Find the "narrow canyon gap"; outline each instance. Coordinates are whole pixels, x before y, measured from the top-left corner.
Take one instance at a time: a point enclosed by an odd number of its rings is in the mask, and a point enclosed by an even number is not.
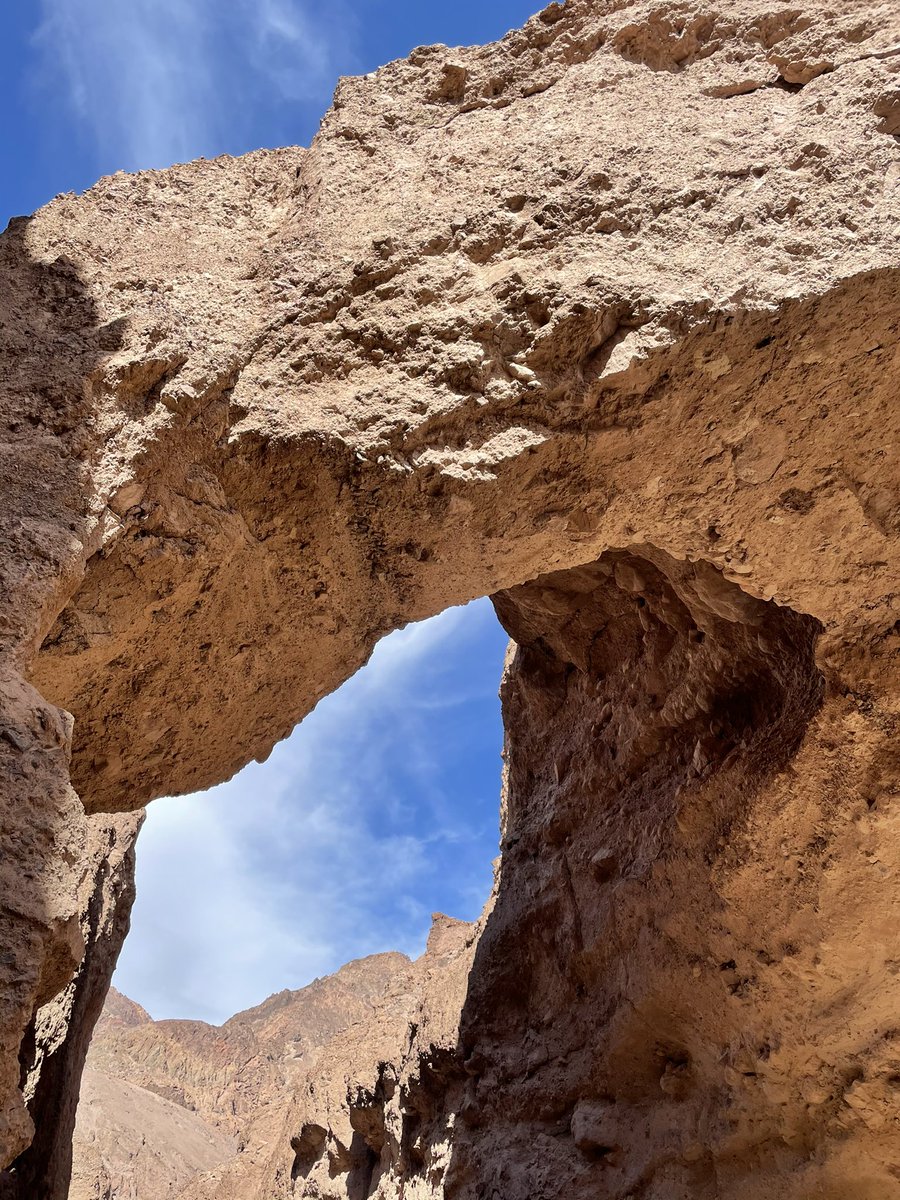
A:
[[[0,242],[2,487],[0,661],[4,817],[0,973],[0,1146],[8,1194],[33,1200],[65,1197],[80,1068],[127,922],[136,812],[152,798],[216,784],[271,748],[393,628],[487,594],[520,647],[504,681],[507,758],[504,851],[495,901],[475,928],[438,931],[407,1010],[335,1053],[286,1112],[268,1161],[245,1159],[206,1196],[364,1197],[625,1196],[881,1200],[897,1188],[897,874],[898,204],[898,3],[805,4],[569,0],[489,48],[426,47],[366,78],[343,80],[314,144],[112,178],[11,225]]]

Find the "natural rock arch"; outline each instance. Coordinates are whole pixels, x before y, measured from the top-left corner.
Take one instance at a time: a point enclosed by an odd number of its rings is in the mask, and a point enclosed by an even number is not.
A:
[[[271,748],[321,697],[359,667],[383,632],[477,595],[492,594],[526,643],[541,610],[550,658],[587,671],[566,639],[626,617],[590,600],[602,575],[646,602],[645,630],[635,604],[620,635],[627,644],[664,624],[686,637],[699,612],[745,629],[738,612],[767,612],[759,653],[821,633],[787,754],[798,782],[753,788],[741,829],[768,823],[739,864],[704,830],[680,835],[726,908],[765,910],[761,883],[778,847],[809,833],[815,857],[785,877],[783,914],[825,909],[791,939],[810,995],[820,995],[812,958],[825,936],[844,946],[839,994],[824,988],[857,1040],[832,1052],[830,1080],[850,1071],[836,1102],[805,1099],[779,1077],[765,1103],[812,1108],[780,1170],[783,1193],[809,1186],[798,1165],[804,1154],[825,1159],[817,1186],[840,1188],[864,1153],[883,1188],[892,1068],[877,1029],[895,979],[885,967],[872,1001],[860,960],[860,926],[845,927],[830,881],[852,889],[860,923],[890,902],[871,867],[891,855],[897,549],[897,156],[891,25],[898,6],[837,4],[803,17],[748,0],[728,11],[572,0],[484,51],[428,47],[366,79],[343,81],[314,145],[104,180],[82,198],[64,197],[4,234],[3,477],[4,930],[0,1145],[34,1195],[60,1195],[68,1137],[60,1097],[69,1103],[123,927],[133,816],[153,796],[210,785]],[[692,1059],[694,1096],[750,1115],[687,1161],[740,1174],[781,1127],[760,1129],[760,1103],[718,1068]],[[651,757],[678,739],[647,712],[627,737]],[[475,973],[465,1018],[481,1013],[498,964]],[[19,1096],[19,1057],[32,1075],[35,1144]],[[664,1186],[668,1166],[652,1162],[637,1182],[625,1171],[620,1188]],[[459,1178],[460,1195],[487,1177],[477,1149]],[[725,678],[753,648],[721,637]],[[878,961],[893,961],[894,937],[878,918]],[[84,933],[92,949],[75,985],[58,998],[81,960]],[[536,1185],[526,1177],[500,1180],[505,1196]],[[494,930],[526,912],[506,899]],[[596,1095],[569,1128],[599,1120]],[[746,686],[747,724],[766,724]],[[843,776],[824,779],[821,763],[837,754]],[[535,691],[527,656],[513,675]],[[520,793],[529,821],[545,801]],[[698,777],[718,759],[701,744]],[[672,878],[659,894],[687,903]],[[516,896],[515,854],[503,870]]]

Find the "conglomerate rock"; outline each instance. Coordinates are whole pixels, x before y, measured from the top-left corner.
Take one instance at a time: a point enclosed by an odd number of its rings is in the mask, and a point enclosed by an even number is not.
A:
[[[314,145],[113,178],[12,223],[0,243],[0,451],[0,753],[4,757],[0,979],[0,1148],[8,1192],[63,1197],[64,1166],[38,1179],[48,1089],[69,1112],[79,1050],[50,1089],[39,1087],[46,1046],[81,1045],[91,1021],[55,1000],[82,963],[102,825],[161,794],[209,786],[259,756],[362,662],[383,632],[488,592],[519,647],[506,681],[509,792],[498,899],[476,950],[455,1044],[434,1057],[418,1030],[419,1085],[409,1085],[398,1148],[365,1125],[362,1172],[336,1159],[333,1194],[500,1196],[884,1197],[899,1188],[898,1138],[897,683],[897,430],[900,3],[569,0],[487,49],[424,48],[368,77],[342,81]],[[316,1195],[330,1127],[311,1118],[295,1131],[294,1195]],[[368,1109],[393,1104],[376,1070]]]

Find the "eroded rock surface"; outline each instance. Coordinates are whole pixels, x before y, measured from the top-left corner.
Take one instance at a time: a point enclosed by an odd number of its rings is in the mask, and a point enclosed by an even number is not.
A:
[[[438,1018],[445,1013],[444,1040],[454,1039],[475,936],[471,925],[436,916],[426,955],[415,963],[399,953],[377,955],[354,962],[298,991],[284,991],[218,1027],[195,1021],[154,1021],[138,1006],[113,990],[92,1042],[75,1137],[75,1165],[71,1200],[145,1200],[288,1195],[304,1153],[295,1128],[311,1113],[332,1123],[331,1150],[342,1144],[347,1159],[358,1152],[360,1140],[352,1138],[355,1113],[345,1110],[349,1089],[363,1095],[380,1058],[387,1062],[409,1038],[410,1028],[425,1019],[436,1040]],[[432,995],[431,982],[440,977],[441,991]]]
[[[83,961],[103,823],[160,795],[212,784],[268,750],[394,626],[489,592],[522,648],[508,680],[510,812],[498,900],[477,951],[456,1049],[427,1072],[417,1149],[386,1165],[383,1185],[477,1197],[604,1186],[612,1196],[702,1195],[883,1196],[895,1187],[897,918],[893,908],[898,533],[897,264],[900,4],[844,0],[787,7],[758,0],[570,0],[486,49],[425,48],[367,78],[343,81],[314,145],[110,179],[13,223],[1,240],[0,687],[4,802],[0,998],[0,1149],[8,1190],[22,1187],[36,1118],[45,1048],[68,1040],[74,1010],[57,1000]],[[72,1072],[62,1072],[57,1088],[60,1113],[72,1110]],[[43,1197],[64,1195],[63,1167],[39,1185]],[[449,1146],[434,1183],[428,1145]],[[296,1131],[304,1163],[322,1139]],[[76,1017],[72,1045],[83,1043],[91,1015]],[[514,945],[528,969],[508,979]]]
[[[237,1147],[235,1140],[188,1109],[149,1091],[87,1067],[84,1073],[76,1127],[74,1165],[68,1200],[110,1200],[115,1197],[133,1197],[137,1200],[172,1200],[197,1173],[212,1170],[235,1155]]]

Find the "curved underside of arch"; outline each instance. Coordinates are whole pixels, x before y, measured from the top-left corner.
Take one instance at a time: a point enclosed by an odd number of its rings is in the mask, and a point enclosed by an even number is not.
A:
[[[11,1196],[62,1197],[80,1066],[126,925],[136,812],[157,795],[208,787],[264,754],[399,625],[487,593],[519,648],[503,683],[507,741],[503,861],[493,907],[473,940],[423,984],[424,1020],[390,1060],[373,1061],[356,1100],[321,1080],[321,1111],[291,1111],[264,1186],[295,1196],[676,1196],[882,1196],[897,1183],[897,1003],[896,794],[898,493],[897,3],[767,6],[569,0],[486,49],[424,48],[364,79],[343,80],[313,145],[112,178],[11,224],[2,239],[0,671],[3,826],[0,1064],[0,1150]]]

